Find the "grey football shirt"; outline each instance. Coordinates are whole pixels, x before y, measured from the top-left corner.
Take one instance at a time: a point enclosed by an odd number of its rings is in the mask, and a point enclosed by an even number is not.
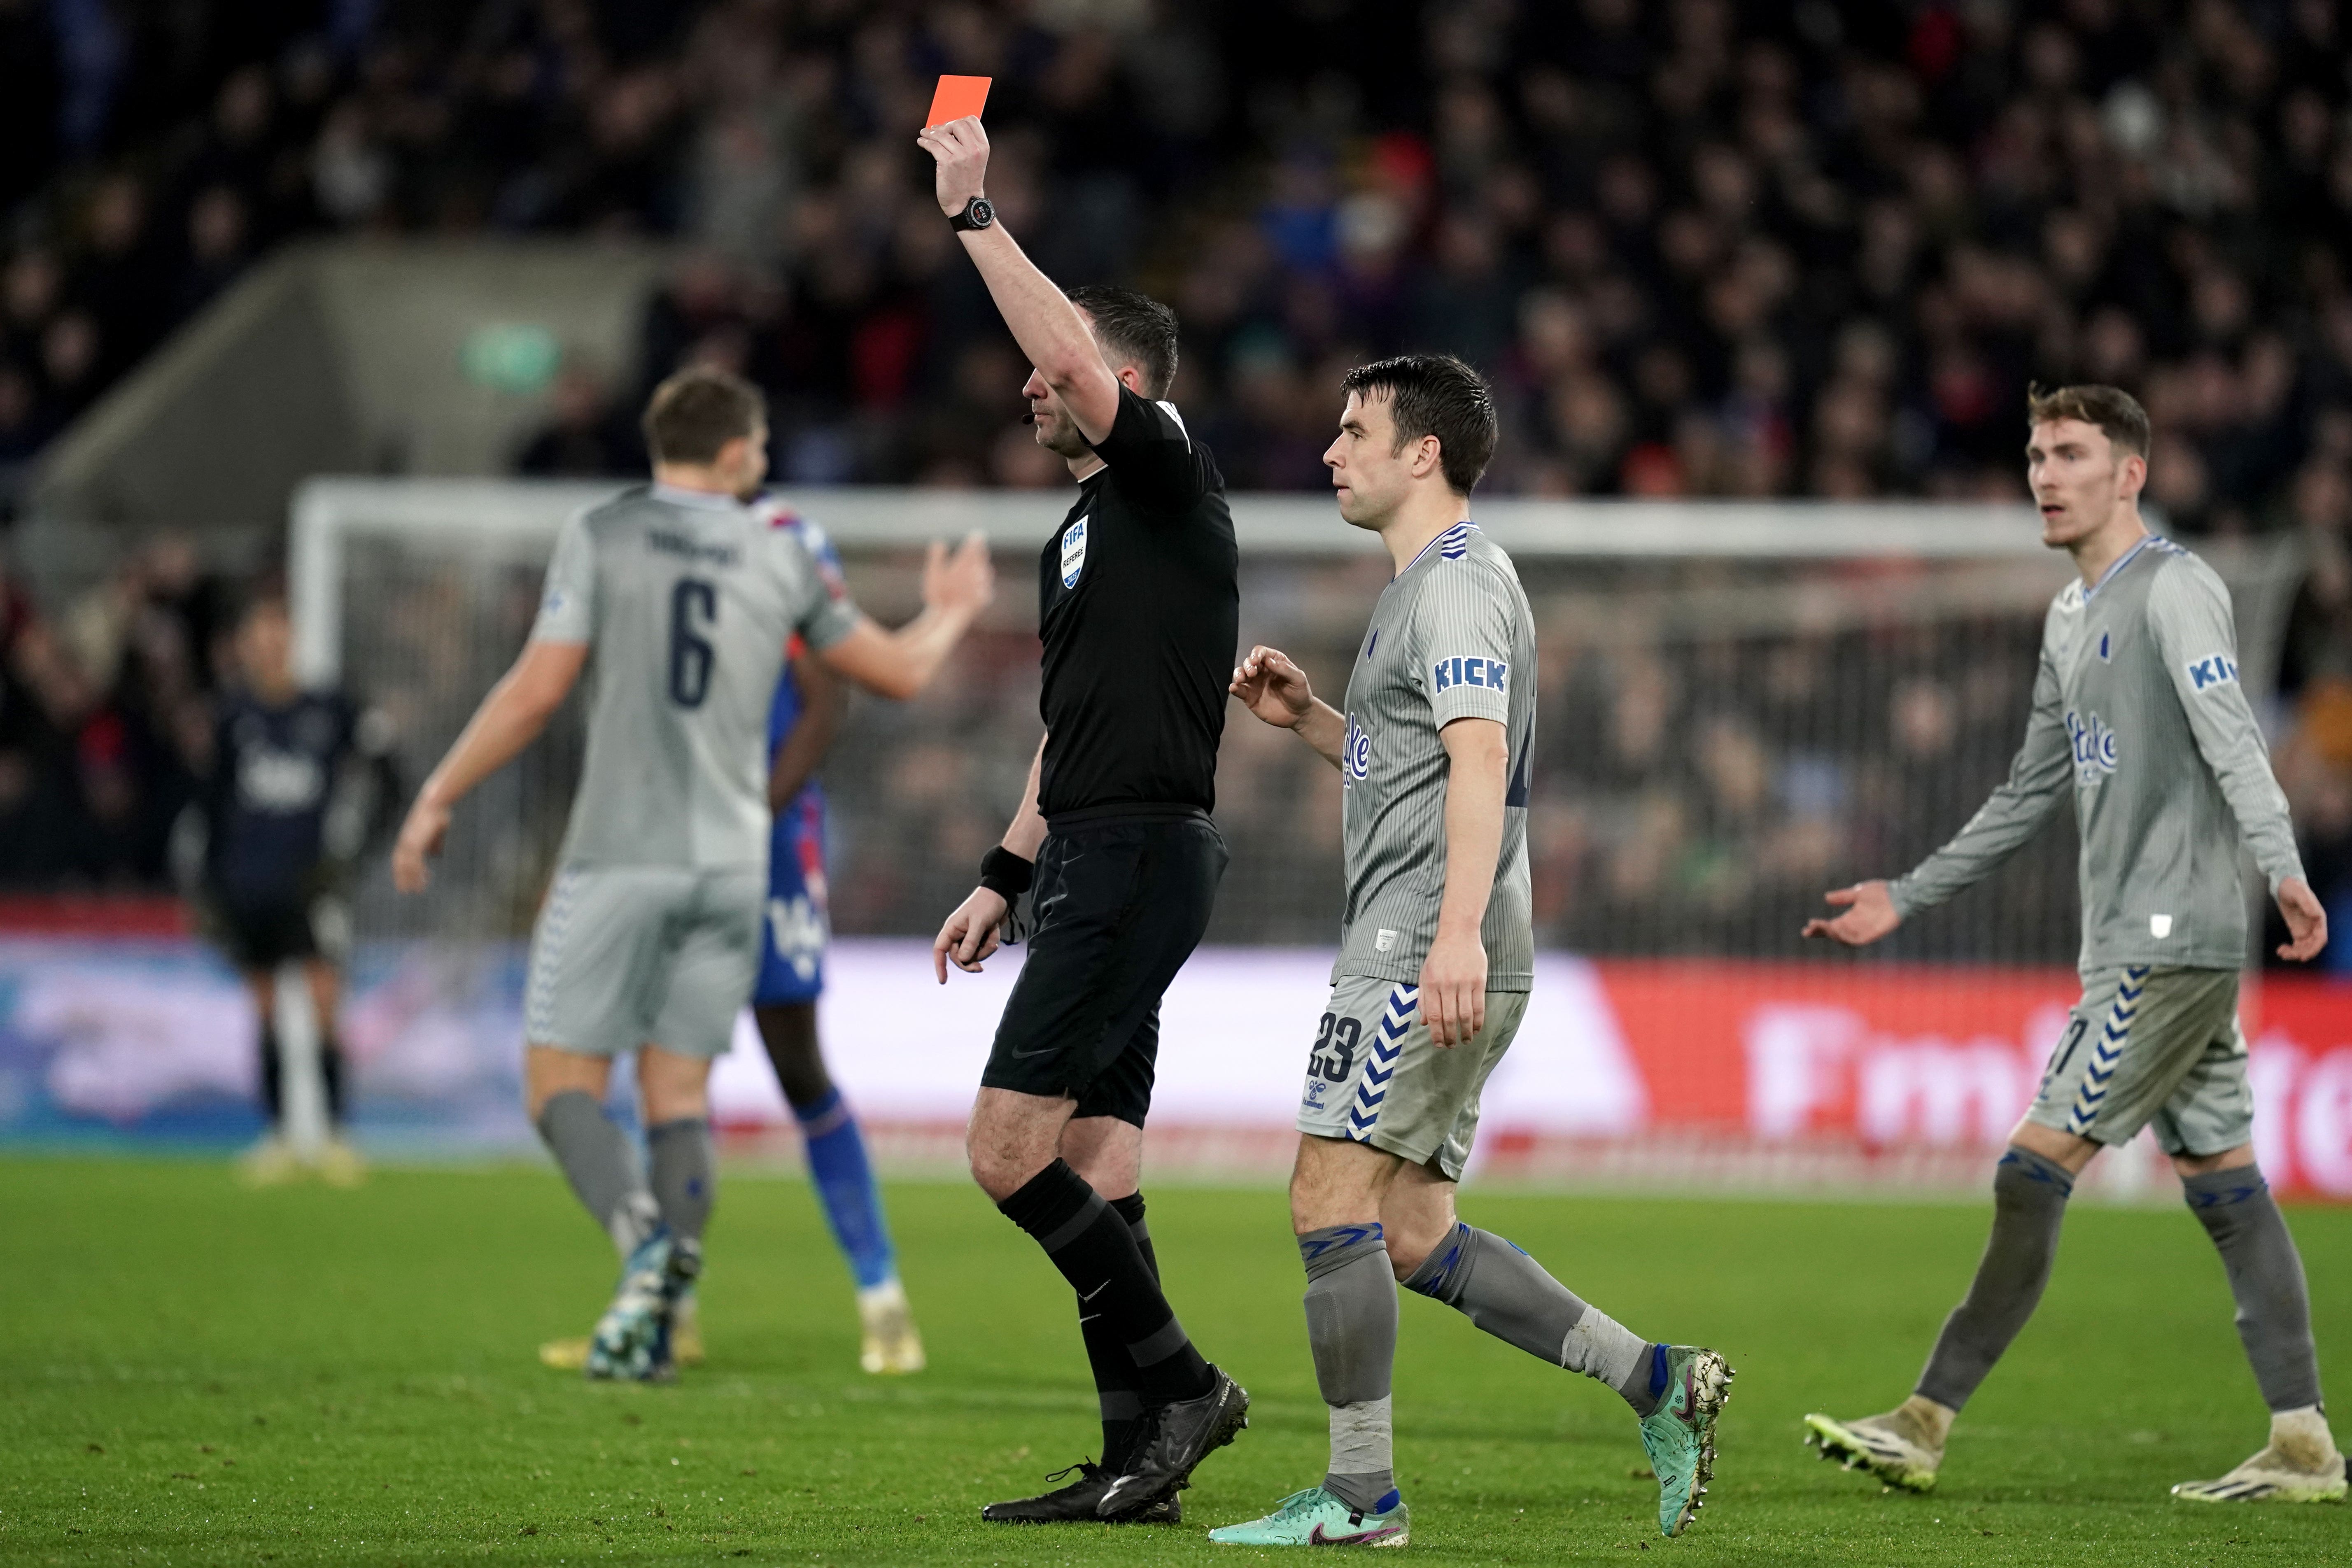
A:
[[[1504,827],[1494,885],[1482,927],[1491,991],[1532,989],[1533,942],[1526,828],[1536,696],[1535,643],[1531,611],[1508,555],[1466,521],[1440,535],[1383,589],[1348,688],[1341,770],[1347,901],[1334,980],[1351,974],[1416,984],[1437,924],[1445,874],[1444,806],[1451,764],[1439,731],[1457,718],[1486,718],[1506,725],[1508,757]]]
[[[590,644],[593,685],[585,759],[562,853],[566,863],[729,868],[765,866],[769,845],[766,722],[790,637],[798,631],[814,650],[832,646],[855,627],[858,614],[838,574],[822,563],[809,538],[813,527],[773,501],[744,505],[727,497],[656,486],[635,489],[565,523],[548,570],[533,640]]]
[[[2133,963],[2236,969],[2248,958],[2247,914],[2237,867],[2242,839],[2274,892],[2283,879],[2303,875],[2288,812],[2240,677],[2230,595],[2218,575],[2196,555],[2151,535],[2112,566],[2093,589],[2074,579],[2054,598],[2047,616],[2031,720],[2009,778],[1953,840],[1891,887],[1895,908],[1906,916],[1941,902],[1986,875],[2025,842],[2071,784],[2080,827],[2081,966],[2085,971]]]

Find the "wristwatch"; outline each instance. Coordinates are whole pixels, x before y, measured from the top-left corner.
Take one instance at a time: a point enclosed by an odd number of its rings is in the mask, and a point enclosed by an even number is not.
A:
[[[950,216],[951,227],[960,231],[985,229],[993,224],[995,216],[992,205],[985,196],[972,196],[960,212]]]

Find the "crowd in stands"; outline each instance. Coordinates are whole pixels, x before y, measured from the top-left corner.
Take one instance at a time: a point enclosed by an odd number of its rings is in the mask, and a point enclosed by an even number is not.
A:
[[[787,479],[1025,484],[1051,477],[1005,430],[1022,371],[933,208],[912,132],[940,69],[992,75],[992,191],[1006,221],[1058,278],[1130,278],[1173,299],[1186,321],[1184,403],[1240,487],[1315,487],[1336,370],[1370,353],[1438,346],[1480,363],[1506,391],[1510,427],[1490,482],[1506,492],[1742,495],[2015,494],[2017,408],[2030,379],[2104,378],[2140,391],[2163,433],[2154,494],[2178,529],[2225,532],[2300,521],[2296,474],[2352,459],[2352,138],[2345,134],[2347,39],[2330,0],[2064,0],[2045,11],[2003,0],[1731,5],[1730,0],[1461,0],[1332,6],[1318,0],[868,4],[862,0],[321,0],[116,7],[3,2],[0,96],[53,156],[43,179],[18,150],[0,187],[8,219],[0,312],[0,463],[25,457],[271,246],[310,232],[668,236],[691,253],[646,321],[639,383],[689,357],[739,363],[775,394]],[[625,468],[634,384],[603,386],[581,371],[531,468]],[[92,52],[70,18],[94,16],[111,47]]]
[[[991,75],[992,194],[1007,224],[1056,279],[1135,281],[1177,304],[1186,334],[1176,398],[1238,488],[1318,488],[1342,366],[1400,348],[1456,351],[1495,378],[1507,426],[1488,487],[1504,493],[1658,496],[2019,497],[2019,413],[2030,381],[2107,380],[2137,391],[2158,429],[2149,496],[2168,529],[2189,538],[2290,532],[2315,562],[2289,637],[2283,769],[2314,821],[2352,820],[2352,23],[2331,0],[1046,0],[888,4],[853,0],[194,0],[176,7],[0,2],[0,100],[47,161],[0,173],[0,472],[25,458],[269,247],[303,234],[649,234],[675,240],[681,259],[646,314],[635,366],[567,366],[520,471],[628,473],[642,461],[629,417],[650,380],[689,360],[737,365],[772,393],[781,479],[1048,487],[1061,477],[1016,422],[1024,367],[938,212],[912,136],[939,71]],[[105,16],[111,54],[74,31]]]
[[[213,765],[214,696],[230,675],[235,588],[204,566],[193,541],[176,534],[153,541],[58,615],[42,614],[17,579],[0,574],[0,888],[135,890],[170,887],[172,829]]]

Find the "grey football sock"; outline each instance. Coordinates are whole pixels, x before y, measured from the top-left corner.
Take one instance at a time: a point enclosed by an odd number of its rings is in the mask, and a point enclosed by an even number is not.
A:
[[[1395,1282],[1380,1224],[1323,1227],[1297,1237],[1308,1280],[1304,1304],[1319,1389],[1329,1409],[1331,1449],[1324,1487],[1353,1508],[1371,1512],[1394,1488],[1391,1392],[1399,1320]]]
[[[1529,1255],[1502,1237],[1460,1223],[1404,1283],[1409,1289],[1462,1310],[1479,1328],[1552,1364],[1595,1378],[1616,1390],[1641,1416],[1654,1411],[1664,1384],[1663,1364],[1654,1358],[1653,1343],[1628,1331],[1550,1277]]]
[[[541,1109],[536,1126],[585,1208],[608,1232],[625,1260],[653,1229],[660,1215],[626,1138],[593,1097],[582,1090],[568,1090],[551,1097]]]
[[[646,1137],[651,1190],[662,1219],[676,1235],[699,1242],[715,1201],[715,1147],[708,1118],[679,1118],[648,1128]]]
[[[2029,1150],[2011,1145],[1998,1163],[1994,1182],[1995,1215],[1987,1246],[1966,1297],[1949,1314],[1914,1391],[1956,1412],[1961,1409],[2032,1313],[2047,1283],[2074,1177],[2062,1166]]]
[[[2322,1400],[2305,1271],[2292,1237],[2257,1166],[2209,1172],[2183,1178],[2184,1197],[2221,1253],[2237,1307],[2235,1324],[2266,1403],[2274,1413],[2318,1405]]]

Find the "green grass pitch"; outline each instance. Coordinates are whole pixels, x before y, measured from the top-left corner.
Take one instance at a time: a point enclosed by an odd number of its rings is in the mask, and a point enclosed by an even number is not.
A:
[[[0,1561],[10,1563],[1201,1563],[1255,1557],[1202,1538],[1319,1477],[1326,1438],[1300,1321],[1301,1279],[1276,1191],[1169,1187],[1151,1192],[1153,1229],[1177,1306],[1199,1342],[1252,1390],[1253,1427],[1202,1468],[1179,1529],[983,1527],[979,1504],[1035,1489],[1043,1473],[1094,1450],[1092,1401],[1066,1291],[1029,1243],[964,1186],[900,1184],[888,1197],[932,1369],[892,1382],[859,1374],[848,1282],[803,1184],[731,1175],[721,1195],[704,1300],[710,1363],[673,1387],[595,1387],[536,1364],[540,1339],[585,1329],[610,1285],[610,1251],[547,1169],[383,1171],[360,1191],[239,1192],[217,1163],[56,1159],[0,1161]],[[1486,1563],[1631,1561],[1643,1552],[1700,1563],[2315,1563],[2352,1561],[2352,1509],[2174,1504],[2169,1483],[2221,1472],[2259,1445],[2264,1416],[2234,1338],[2221,1271],[2197,1226],[2179,1208],[2075,1212],[2045,1304],[1957,1431],[1939,1494],[1890,1496],[1801,1447],[1798,1418],[1810,1408],[1864,1414],[1900,1398],[1982,1244],[1984,1207],[1478,1194],[1463,1205],[1639,1331],[1721,1346],[1741,1370],[1709,1506],[1683,1541],[1659,1540],[1633,1422],[1611,1394],[1483,1337],[1453,1313],[1408,1295],[1397,1385],[1399,1464],[1422,1560]],[[2352,1212],[2304,1209],[2292,1215],[2311,1275],[2323,1361],[2352,1376]]]

